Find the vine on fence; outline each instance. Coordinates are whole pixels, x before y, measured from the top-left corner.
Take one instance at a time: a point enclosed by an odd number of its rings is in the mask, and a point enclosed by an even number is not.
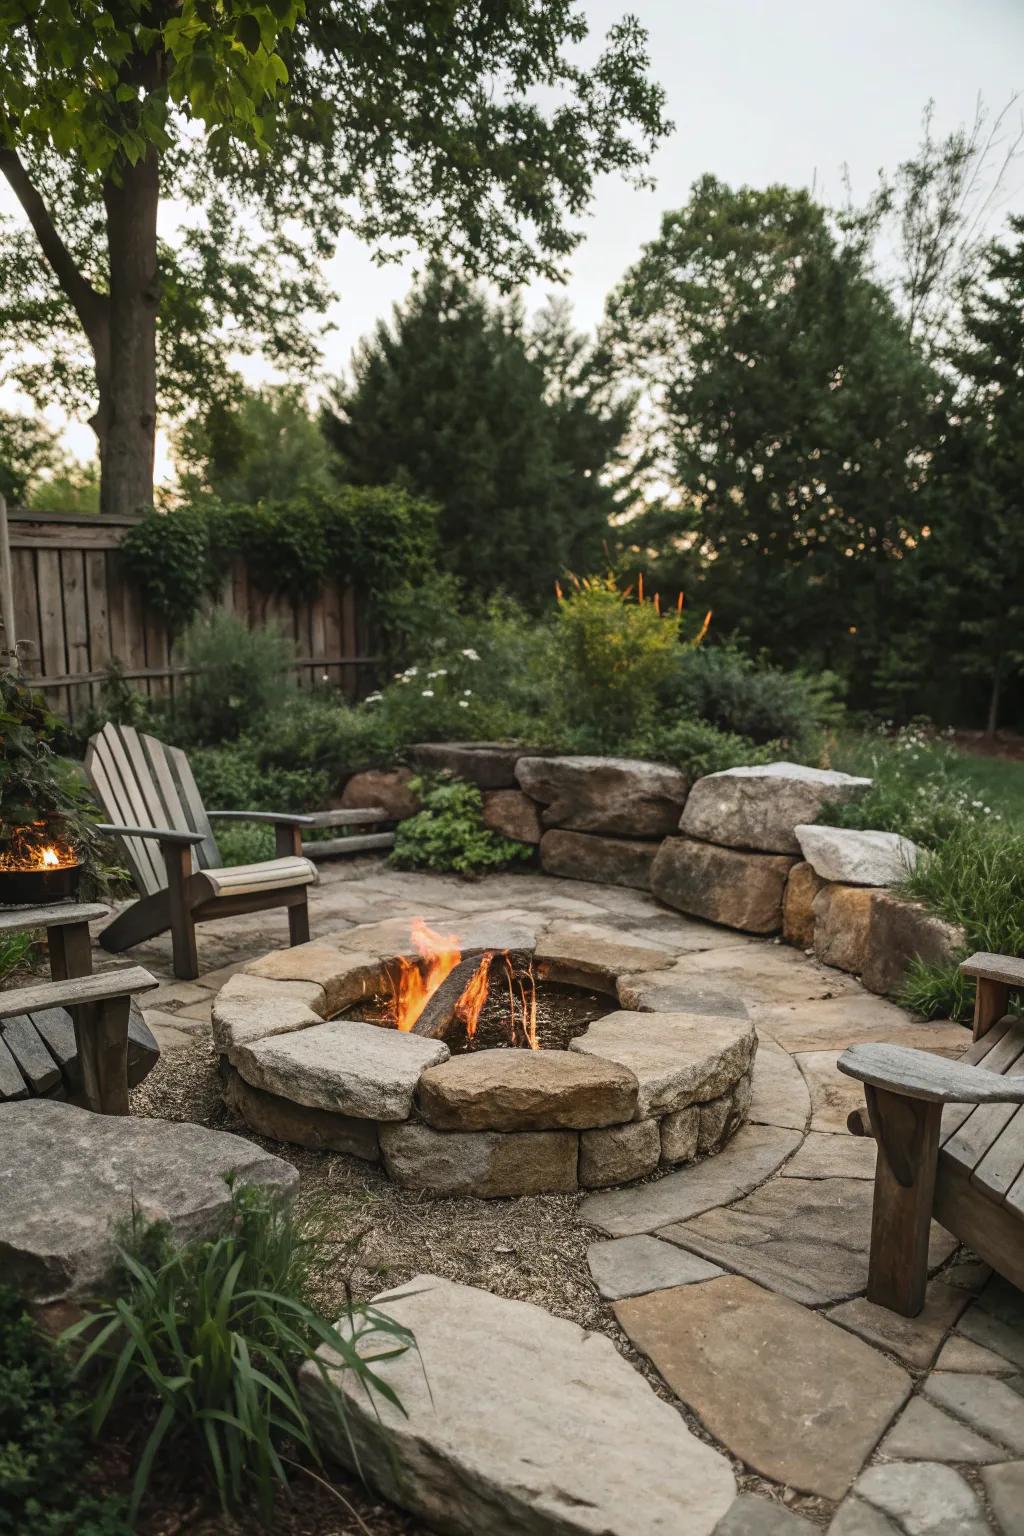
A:
[[[137,588],[144,603],[177,634],[197,615],[205,598],[218,595],[234,559],[244,555],[252,582],[262,591],[299,600],[311,597],[329,580],[355,585],[371,606],[382,603],[399,587],[424,580],[434,571],[437,551],[437,508],[397,487],[343,487],[329,493],[305,493],[288,500],[247,505],[226,505],[211,499],[164,512],[152,512],[126,534],[117,551],[124,572]]]

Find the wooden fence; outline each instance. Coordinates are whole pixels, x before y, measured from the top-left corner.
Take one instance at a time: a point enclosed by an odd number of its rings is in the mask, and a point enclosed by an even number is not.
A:
[[[189,670],[164,624],[146,611],[136,588],[121,576],[115,551],[136,518],[9,512],[16,638],[24,678],[45,693],[51,708],[73,721],[82,717],[94,701],[111,662],[117,661],[134,687],[152,697],[174,698]],[[244,559],[233,565],[218,605],[255,628],[273,624],[296,642],[298,684],[332,683],[354,696],[361,691],[361,677],[373,663],[352,589],[330,586],[300,604],[262,593],[249,581]]]

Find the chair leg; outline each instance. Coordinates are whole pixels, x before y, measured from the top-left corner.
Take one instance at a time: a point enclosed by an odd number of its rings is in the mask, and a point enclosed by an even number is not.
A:
[[[868,1111],[878,1147],[873,1206],[867,1299],[907,1317],[918,1316],[924,1304],[927,1281],[929,1236],[936,1179],[942,1105],[906,1097],[870,1086],[866,1086]]]
[[[310,934],[307,891],[303,888],[301,902],[288,906],[289,943],[291,947],[309,942]]]
[[[199,973],[195,928],[187,892],[187,883],[191,877],[192,853],[190,848],[164,846],[164,854],[168,877],[169,914],[172,939],[173,968],[176,978],[183,980],[194,980]]]
[[[127,1069],[128,1034],[131,998],[124,996],[107,999],[97,1004],[72,1010],[84,1096],[88,1108],[99,1113],[125,1115],[129,1112]]]

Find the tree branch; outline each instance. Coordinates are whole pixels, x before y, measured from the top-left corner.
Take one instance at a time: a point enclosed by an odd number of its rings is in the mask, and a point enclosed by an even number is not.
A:
[[[80,270],[60,235],[44,202],[15,150],[0,148],[0,167],[28,218],[44,255],[65,294],[72,304],[86,334],[95,349],[99,340],[105,309],[105,299],[92,285]]]

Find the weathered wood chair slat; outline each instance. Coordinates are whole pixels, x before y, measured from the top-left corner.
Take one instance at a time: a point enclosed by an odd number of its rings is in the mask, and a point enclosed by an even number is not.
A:
[[[949,1062],[928,1053],[881,1045],[852,1046],[839,1060],[840,1070],[864,1082],[871,1132],[879,1142],[867,1298],[911,1317],[923,1307],[927,1277],[928,1228],[933,1217],[1013,1283],[1024,1288],[1024,1020],[1006,1012],[1011,992],[1024,990],[1024,960],[978,953],[960,967],[978,982],[973,1043],[960,1062]],[[851,1129],[862,1133],[863,1120],[858,1111],[850,1117]]]

